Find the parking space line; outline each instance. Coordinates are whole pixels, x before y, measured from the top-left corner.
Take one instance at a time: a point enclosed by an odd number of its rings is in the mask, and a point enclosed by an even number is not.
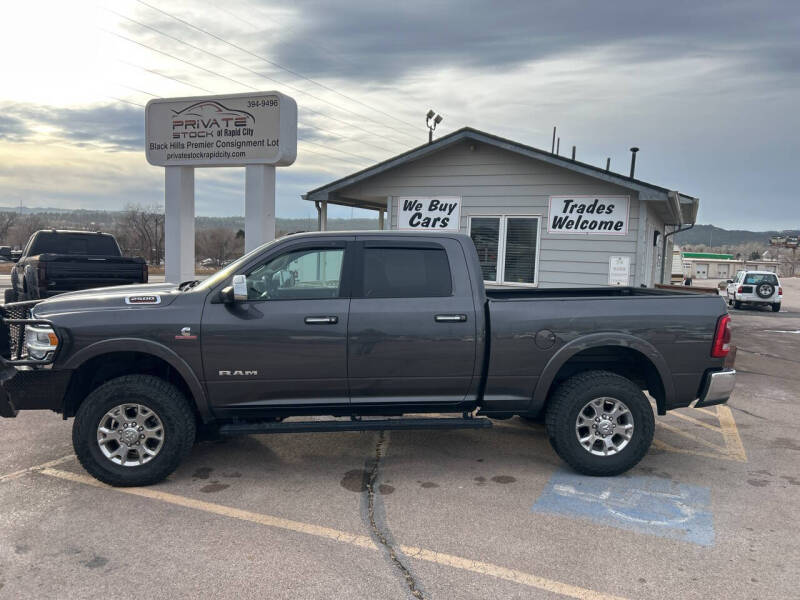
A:
[[[102,483],[87,475],[49,468],[38,470],[41,474],[81,484],[160,501],[171,504],[279,529],[302,533],[372,550],[378,550],[371,538],[313,524],[281,518],[194,499],[150,488],[115,488]],[[489,576],[580,600],[625,600],[624,598],[576,586],[493,564],[412,546],[399,546],[400,550],[409,557],[440,565]]]
[[[653,447],[670,452],[686,454],[709,458],[727,460],[738,461],[738,459],[730,456],[726,453],[714,453],[684,448],[680,448],[672,445],[657,438],[655,438],[652,443]]]
[[[713,417],[717,417],[717,415],[715,412],[708,409],[699,407],[695,407],[693,410],[706,414]]]
[[[28,473],[36,471],[40,471],[49,467],[57,466],[74,458],[75,458],[74,453],[66,456],[37,465],[23,469],[10,473],[4,475],[0,475],[0,483],[18,478]]]
[[[731,410],[728,406],[719,405],[717,408],[717,415],[719,419],[722,432],[729,455],[741,462],[747,462],[747,456]]]
[[[661,427],[678,435],[699,443],[722,454],[726,454],[728,449],[703,439],[662,421],[658,421],[657,426]]]
[[[684,414],[677,411],[672,411],[671,415],[679,418],[688,422],[708,429],[717,433],[722,433],[722,430],[720,426],[715,426],[704,422]],[[718,415],[712,415],[715,417]]]

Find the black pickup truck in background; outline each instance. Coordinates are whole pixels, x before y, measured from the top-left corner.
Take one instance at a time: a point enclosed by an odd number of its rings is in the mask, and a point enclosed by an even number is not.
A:
[[[5,303],[46,298],[60,293],[100,287],[148,282],[148,267],[143,258],[123,257],[113,235],[97,232],[56,230],[38,230],[30,238],[11,273],[11,287],[5,291]]]

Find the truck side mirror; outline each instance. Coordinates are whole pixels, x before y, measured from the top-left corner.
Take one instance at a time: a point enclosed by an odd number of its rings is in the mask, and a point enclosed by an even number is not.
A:
[[[246,279],[246,275],[236,275],[232,278],[233,296],[234,301],[239,302],[246,301],[248,297]]]
[[[232,304],[238,302],[245,302],[248,298],[246,284],[246,277],[243,275],[235,275],[232,280],[232,285],[224,287],[219,294],[219,301],[226,304]]]
[[[729,284],[733,283],[733,280],[732,279],[728,279],[727,282]]]

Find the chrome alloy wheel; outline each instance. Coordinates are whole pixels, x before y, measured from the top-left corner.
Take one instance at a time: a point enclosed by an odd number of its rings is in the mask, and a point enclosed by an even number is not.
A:
[[[158,454],[164,443],[164,428],[161,420],[157,414],[143,404],[125,403],[112,408],[102,417],[97,428],[97,442],[102,453],[115,464],[128,467],[146,464]]]
[[[594,455],[603,456],[612,456],[623,450],[631,440],[634,430],[634,422],[632,414],[627,406],[619,400],[611,397],[600,397],[589,401],[581,410],[578,415],[575,426],[577,439],[584,449]]]

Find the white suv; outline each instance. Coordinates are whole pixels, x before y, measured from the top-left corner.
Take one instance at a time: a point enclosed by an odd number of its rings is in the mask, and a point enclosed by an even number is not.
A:
[[[779,279],[775,273],[764,271],[739,271],[734,280],[728,280],[726,294],[728,305],[738,309],[743,304],[769,304],[774,312],[779,312],[782,299],[782,289]]]

